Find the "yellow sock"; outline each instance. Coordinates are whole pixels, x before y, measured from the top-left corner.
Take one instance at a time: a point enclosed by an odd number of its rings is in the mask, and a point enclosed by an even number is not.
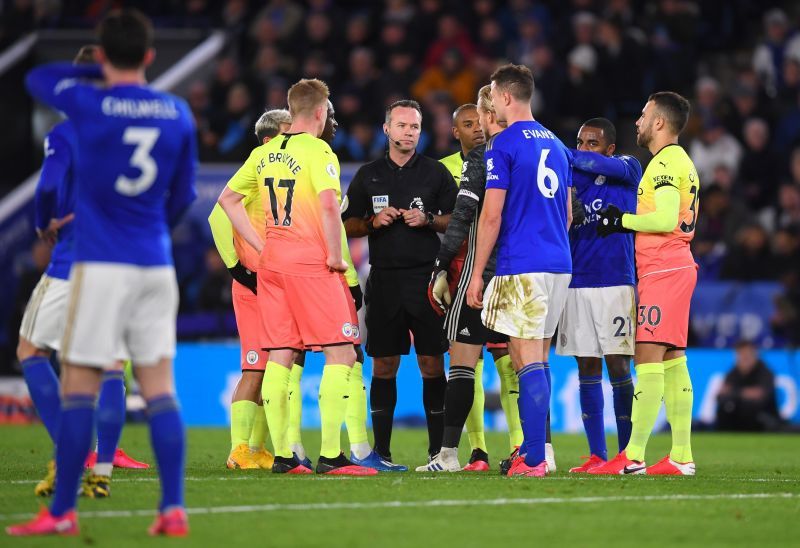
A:
[[[231,435],[231,450],[242,444],[247,444],[254,422],[256,410],[258,407],[256,403],[246,400],[242,400],[231,403],[231,425],[230,429]]]
[[[368,443],[368,436],[366,427],[367,405],[367,400],[365,387],[363,383],[363,364],[360,362],[355,362],[350,372],[348,384],[348,395],[345,419],[349,442],[351,446],[362,443]]]
[[[262,383],[262,396],[269,430],[273,445],[274,455],[291,459],[292,455],[287,439],[289,411],[288,407],[288,384],[290,373],[288,368],[271,361],[269,361],[266,366],[264,377]]]
[[[249,446],[254,449],[262,449],[269,432],[269,431],[263,405],[257,405],[255,413],[254,420],[249,440]]]
[[[302,396],[301,383],[304,367],[294,363],[291,369],[288,384],[289,409],[288,426],[288,442],[290,446],[295,445],[302,445],[301,433],[302,413]]]
[[[340,447],[341,429],[346,414],[348,387],[348,383],[351,367],[341,364],[328,364],[324,366],[319,389],[319,403],[321,430],[321,444],[320,455],[327,458],[333,458],[338,457],[341,451]]]
[[[485,452],[487,452],[484,433],[484,412],[485,398],[483,384],[482,380],[483,376],[483,368],[484,362],[482,358],[477,361],[475,369],[475,383],[473,403],[465,423],[470,443],[472,449],[480,449]]]
[[[510,451],[521,444],[523,440],[523,435],[520,421],[517,401],[519,393],[519,380],[513,368],[510,355],[506,355],[495,360],[495,364],[500,380],[500,396],[501,404],[506,418],[509,434]]]
[[[632,431],[629,443],[625,451],[628,458],[637,461],[644,461],[646,446],[656,421],[664,395],[664,363],[646,363],[635,365],[637,381],[634,391],[634,398],[632,408]]]
[[[670,425],[672,436],[672,446],[670,457],[673,461],[681,463],[693,462],[691,446],[691,435],[693,394],[692,385],[688,369],[686,355],[678,358],[664,362],[664,401],[666,408],[667,418]]]

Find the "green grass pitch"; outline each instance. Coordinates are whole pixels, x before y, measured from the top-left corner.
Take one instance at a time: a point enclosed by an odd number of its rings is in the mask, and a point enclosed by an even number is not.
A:
[[[286,477],[258,471],[228,471],[224,465],[229,446],[227,429],[190,429],[186,475],[186,500],[190,515],[191,536],[187,539],[151,539],[145,535],[159,494],[155,471],[115,470],[110,500],[81,500],[81,536],[73,539],[43,538],[22,539],[0,536],[0,546],[137,546],[164,545],[244,547],[251,546],[366,546],[380,548],[392,546],[571,546],[614,545],[704,546],[741,545],[800,546],[800,437],[785,435],[694,435],[694,445],[698,474],[695,478],[615,477],[575,477],[568,474],[569,467],[578,465],[587,447],[581,434],[554,437],[558,471],[547,479],[503,478],[497,473],[420,474],[413,471],[370,478]],[[33,494],[34,483],[41,477],[51,450],[43,427],[0,427],[0,526],[32,516],[40,503]],[[415,466],[423,463],[427,436],[422,430],[397,430],[393,439],[395,461]],[[123,435],[122,446],[133,456],[153,462],[145,427],[128,426]],[[487,439],[493,467],[507,451],[507,436],[489,432]],[[654,462],[668,451],[669,436],[658,435],[649,443],[648,458]],[[304,439],[313,456],[317,452],[319,432],[305,432]],[[469,450],[462,448],[462,464]]]

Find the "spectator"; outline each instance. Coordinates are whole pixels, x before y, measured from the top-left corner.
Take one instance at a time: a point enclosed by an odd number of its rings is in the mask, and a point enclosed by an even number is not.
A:
[[[471,62],[475,47],[470,38],[455,15],[445,14],[439,20],[436,38],[425,53],[423,65],[426,70],[444,63],[444,58],[454,49],[458,51],[462,63],[468,66]],[[420,38],[431,39],[426,36]]]
[[[384,145],[384,136],[365,116],[359,115],[353,119],[347,130],[338,129],[334,143],[336,147],[336,154],[341,162],[357,162],[362,163],[376,159],[383,153]]]
[[[379,73],[375,66],[374,53],[368,48],[361,47],[352,50],[349,57],[349,76],[343,88],[357,95],[366,115],[372,119],[379,118],[383,110],[382,105],[375,101],[379,91],[378,77]]]
[[[759,356],[758,350],[752,342],[741,341],[736,344],[736,360],[731,371],[727,374],[717,397],[717,429],[725,431],[776,431],[783,425],[778,411],[774,375]]]
[[[546,127],[558,127],[557,113],[561,112],[562,94],[566,80],[566,74],[560,63],[555,62],[554,53],[548,45],[543,44],[533,49],[531,65],[535,83],[532,109],[534,116]]]
[[[228,312],[232,307],[231,284],[231,278],[227,268],[215,248],[211,248],[206,251],[205,262],[206,273],[200,285],[197,297],[197,309],[201,312]]]
[[[777,7],[765,13],[763,20],[765,35],[764,41],[754,49],[752,62],[753,68],[759,76],[765,87],[769,96],[775,97],[782,84],[782,69],[785,49],[790,33],[789,21],[785,12]]]
[[[412,87],[412,95],[422,102],[427,103],[433,93],[445,90],[458,105],[474,101],[477,95],[477,80],[474,72],[470,67],[465,65],[462,55],[458,49],[453,48],[446,51],[441,57],[440,63],[425,70]]]
[[[777,265],[769,245],[768,235],[765,229],[759,224],[752,223],[745,226],[738,231],[736,238],[736,244],[728,253],[722,266],[720,275],[721,279],[743,281],[773,280],[777,279]]]
[[[212,131],[218,136],[217,152],[221,160],[235,162],[247,157],[253,147],[252,131],[256,118],[254,113],[250,91],[244,83],[238,82],[231,87],[228,96],[225,110],[211,123]]]
[[[751,118],[744,125],[744,152],[742,156],[739,173],[740,187],[740,195],[749,205],[751,209],[758,211],[775,203],[779,178],[779,161],[769,146],[769,127],[765,120],[758,118]]]
[[[787,270],[781,278],[782,291],[774,299],[775,311],[770,323],[774,333],[778,336],[783,338],[791,348],[797,348],[800,344],[800,273],[796,270]]]
[[[417,80],[418,76],[412,52],[408,49],[398,48],[388,53],[388,59],[378,83],[380,96],[385,97],[393,93],[396,93],[402,96],[408,96],[412,85]]]
[[[747,222],[749,214],[747,207],[739,201],[732,198],[730,194],[717,184],[711,184],[701,191],[700,202],[702,206],[702,213],[697,220],[695,236],[691,245],[694,256],[704,264],[709,265],[719,261],[730,247],[734,246],[737,231],[742,224]]]
[[[282,40],[285,40],[293,37],[295,31],[303,20],[304,14],[303,8],[297,3],[290,0],[270,0],[264,8],[257,15],[257,20],[266,20],[276,29],[277,37]]]
[[[584,44],[574,48],[568,55],[567,80],[565,88],[562,93],[561,108],[561,113],[564,118],[560,130],[567,133],[578,127],[582,121],[604,113],[605,104],[602,85],[596,74],[597,56],[594,49]]]
[[[614,19],[605,19],[600,22],[597,29],[598,53],[598,73],[603,75],[604,86],[606,94],[611,102],[615,117],[628,116],[638,118],[641,107],[641,100],[643,96],[643,88],[645,60],[645,51],[641,44],[625,33],[621,21]]]
[[[723,115],[723,104],[719,82],[715,79],[709,76],[705,76],[698,79],[695,85],[695,99],[693,103],[687,128],[686,138],[694,138],[698,136],[706,125],[708,121],[722,119]]]
[[[773,117],[770,109],[764,106],[768,100],[763,101],[756,81],[755,74],[748,71],[739,74],[731,88],[729,106],[723,110],[725,118],[724,124],[729,132],[736,137],[742,139],[744,135],[743,129],[746,121],[752,118],[761,118],[767,121],[771,121]]]
[[[772,239],[773,252],[776,258],[781,277],[788,272],[800,272],[800,226],[791,226],[777,230]]]
[[[779,190],[778,213],[776,225],[777,228],[800,229],[800,185],[794,184],[786,184],[781,186]]]
[[[528,65],[532,64],[532,55],[535,49],[548,43],[544,34],[540,20],[532,16],[527,16],[519,21],[518,26],[518,38],[514,41],[510,47],[510,54],[512,59],[519,63]]]
[[[219,111],[224,109],[231,88],[237,80],[239,73],[238,63],[233,57],[224,57],[218,60],[215,68],[214,75],[209,87],[209,92],[212,108]]]
[[[689,148],[689,153],[693,161],[699,176],[701,186],[709,183],[713,180],[714,170],[718,165],[725,165],[735,177],[736,176],[742,154],[742,148],[738,141],[728,133],[718,119],[707,120],[705,126],[699,138],[694,140]]]

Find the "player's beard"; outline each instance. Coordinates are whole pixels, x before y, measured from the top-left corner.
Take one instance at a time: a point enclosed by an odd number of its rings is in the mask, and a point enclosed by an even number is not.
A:
[[[644,148],[648,148],[650,143],[652,139],[652,123],[645,128],[640,128],[636,138],[637,146]]]

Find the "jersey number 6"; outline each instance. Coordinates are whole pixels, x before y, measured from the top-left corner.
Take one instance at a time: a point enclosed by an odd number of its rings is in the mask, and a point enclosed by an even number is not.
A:
[[[123,143],[129,145],[136,145],[129,162],[131,166],[140,169],[140,175],[136,178],[132,179],[120,174],[115,181],[115,190],[120,194],[131,197],[141,194],[149,189],[156,179],[158,172],[158,165],[150,154],[160,135],[160,129],[130,126],[125,129],[122,138]]]
[[[547,198],[553,198],[555,195],[559,187],[559,182],[557,174],[554,170],[546,166],[546,160],[551,150],[546,148],[542,150],[537,171],[537,186],[541,193]],[[549,186],[546,184],[549,180]]]

